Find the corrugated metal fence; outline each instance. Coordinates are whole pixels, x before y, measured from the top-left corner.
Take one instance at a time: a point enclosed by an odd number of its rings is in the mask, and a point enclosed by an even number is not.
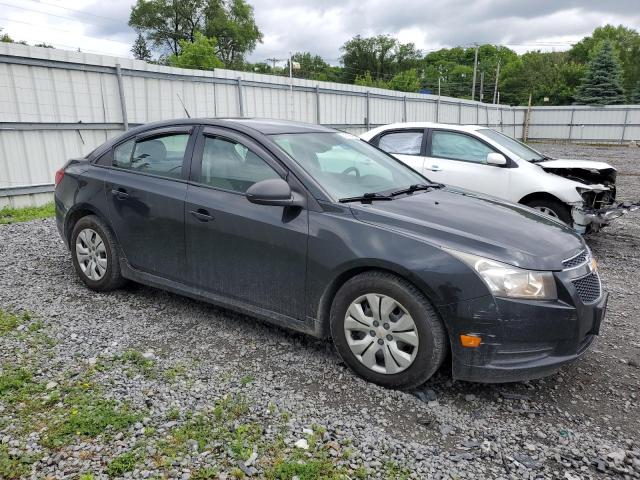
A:
[[[402,121],[436,121],[445,123],[489,125],[517,138],[522,138],[526,109],[487,104],[431,95],[414,94],[325,82],[312,81],[226,70],[202,71],[165,67],[134,60],[59,50],[0,43],[0,207],[7,204],[16,206],[41,203],[50,199],[53,174],[67,159],[84,155],[104,141],[131,126],[157,120],[185,117],[187,110],[192,117],[263,117],[319,123],[359,134],[375,126]],[[573,139],[607,141],[640,138],[640,108],[594,109],[548,108],[533,108],[530,119],[529,138]]]

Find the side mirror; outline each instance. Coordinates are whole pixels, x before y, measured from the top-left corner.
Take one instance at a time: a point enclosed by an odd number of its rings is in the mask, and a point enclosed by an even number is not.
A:
[[[304,201],[303,197],[294,193],[287,182],[282,179],[267,179],[253,184],[245,193],[246,198],[252,203],[263,205],[282,206],[304,206]]]
[[[500,154],[501,153],[492,152],[487,155],[486,163],[489,165],[494,165],[499,166],[508,164],[507,163],[507,161],[504,155]]]

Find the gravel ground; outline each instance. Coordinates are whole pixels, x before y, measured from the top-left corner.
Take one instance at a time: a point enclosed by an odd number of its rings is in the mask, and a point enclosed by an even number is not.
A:
[[[640,214],[630,214],[588,240],[598,258],[605,288],[611,293],[608,316],[592,349],[580,361],[543,380],[490,386],[453,381],[445,368],[420,390],[408,393],[386,390],[355,377],[341,363],[330,342],[319,341],[205,304],[137,284],[109,294],[95,294],[79,283],[52,219],[0,226],[0,310],[0,393],[0,477],[67,478],[242,478],[397,478],[640,478],[640,337],[636,334],[640,316],[637,300],[640,259]],[[537,149],[561,157],[604,159],[619,168],[619,198],[640,199],[640,149],[537,144]]]

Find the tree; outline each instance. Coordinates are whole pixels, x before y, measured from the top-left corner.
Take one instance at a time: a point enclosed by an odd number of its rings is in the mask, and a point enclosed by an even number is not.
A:
[[[216,38],[218,43],[217,54],[227,68],[241,68],[246,55],[255,49],[257,43],[262,41],[263,36],[255,22],[253,8],[244,0],[209,0],[206,8],[203,32],[207,37]]]
[[[605,40],[598,48],[593,58],[589,63],[587,73],[577,91],[576,98],[576,103],[588,105],[612,105],[625,103],[624,92],[621,82],[621,68],[610,41]]]
[[[145,39],[140,32],[137,37],[131,49],[131,51],[135,59],[140,60],[147,61],[151,61],[151,52],[148,47]]]
[[[332,67],[327,63],[318,55],[314,55],[309,52],[298,52],[292,55],[292,61],[299,64],[301,68],[292,69],[292,73],[294,77],[315,80],[324,80],[330,76]],[[288,60],[284,69],[288,75],[289,69]]]
[[[416,69],[411,69],[399,73],[394,76],[389,82],[389,88],[393,90],[401,91],[406,92],[418,92],[421,87],[421,82],[418,76],[418,73]]]
[[[528,52],[506,65],[502,71],[500,85],[501,101],[514,105],[526,105],[530,93],[534,104],[538,105],[546,103],[544,98],[548,98],[547,105],[567,105],[573,103],[576,89],[585,75],[587,69],[584,65],[572,61],[566,52],[545,52],[535,51]]]
[[[168,64],[175,67],[192,69],[211,70],[224,66],[222,62],[216,55],[217,48],[216,39],[207,37],[196,31],[194,42],[183,40],[179,41],[180,54],[172,54],[168,59]]]
[[[640,103],[640,80],[634,87],[631,91],[629,95],[629,99],[628,99],[630,104],[639,105]]]
[[[180,54],[180,41],[185,40],[192,43],[195,39],[195,34],[201,29],[204,16],[205,0],[137,0],[136,4],[132,7],[129,21],[129,25],[145,36],[152,46],[163,54]]]
[[[137,0],[131,11],[129,25],[138,31],[160,55],[180,55],[181,40],[193,43],[198,32],[209,38],[216,38],[216,54],[228,68],[242,68],[246,54],[252,51],[258,42],[262,40],[262,34],[255,23],[252,7],[243,0]]]
[[[0,42],[5,43],[14,43],[14,40],[7,34],[2,34],[2,28],[0,28]]]
[[[54,48],[53,46],[44,42],[42,42],[34,45],[34,46],[38,47],[47,48]]]
[[[341,48],[342,53],[341,60],[345,70],[344,77],[347,82],[352,83],[358,77],[363,78],[368,71],[373,80],[387,80],[397,73],[419,66],[422,55],[420,51],[416,49],[414,43],[402,44],[396,39],[387,35],[380,35],[375,37],[365,38],[358,35],[345,43]]]
[[[622,85],[625,91],[631,91],[636,83],[640,80],[640,63],[637,58],[640,58],[640,35],[636,30],[622,26],[604,25],[606,26],[596,28],[591,35],[584,38],[570,49],[569,53],[572,60],[576,62],[586,64],[594,57],[601,43],[605,41],[610,41],[620,62],[622,69]]]

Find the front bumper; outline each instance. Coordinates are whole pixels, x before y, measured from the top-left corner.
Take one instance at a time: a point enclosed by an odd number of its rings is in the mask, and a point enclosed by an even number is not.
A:
[[[572,210],[572,217],[575,229],[580,233],[585,233],[589,226],[591,231],[597,231],[602,227],[608,225],[613,219],[618,218],[628,213],[640,209],[640,201],[636,202],[625,202],[614,204],[600,208],[590,208],[582,206],[574,206]]]
[[[546,376],[559,370],[562,366],[574,361],[586,352],[599,332],[600,326],[605,316],[608,294],[601,291],[597,299],[589,303],[583,303],[573,282],[581,276],[594,274],[585,267],[556,273],[559,300],[542,301],[496,298],[490,295],[445,306],[441,311],[448,328],[452,350],[452,366],[454,379],[477,382],[490,383],[521,381]],[[464,348],[459,339],[461,334],[475,334],[482,338],[481,346],[474,348]]]

